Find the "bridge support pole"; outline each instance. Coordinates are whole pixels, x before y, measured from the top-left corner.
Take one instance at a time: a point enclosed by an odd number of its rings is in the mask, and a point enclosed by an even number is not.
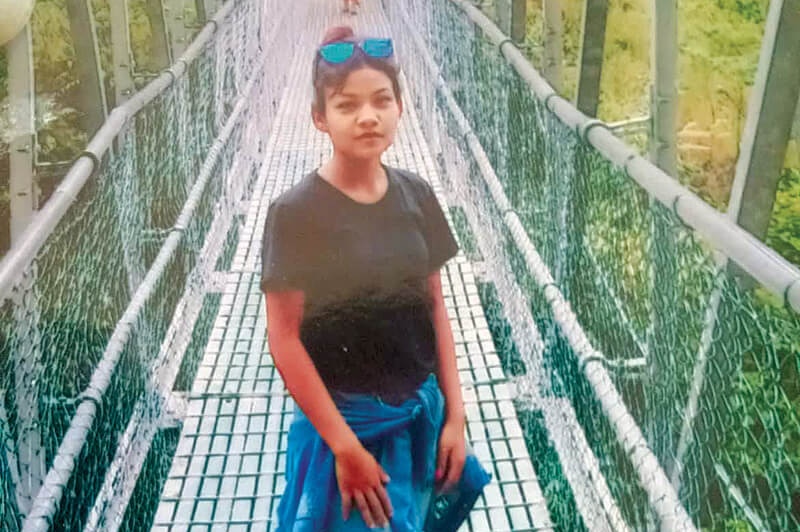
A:
[[[203,23],[204,23],[213,18],[219,9],[221,4],[221,0],[196,0],[196,8],[198,16],[198,20]]]
[[[792,131],[791,138],[795,140],[800,140],[800,102],[798,102],[795,115],[794,123]]]
[[[653,63],[655,70],[651,101],[653,131],[651,135],[651,159],[654,164],[673,177],[677,175],[676,134],[677,100],[677,0],[653,0],[654,5],[653,44]]]
[[[678,268],[676,257],[676,239],[682,228],[673,222],[668,210],[651,197],[649,201],[650,231],[648,255],[650,259],[650,324],[646,337],[646,377],[644,393],[646,415],[643,429],[652,450],[661,463],[673,455],[673,440],[670,436],[672,392],[683,377],[676,375],[671,366],[678,344],[677,335],[679,314],[673,311],[676,294]],[[651,113],[653,117],[650,149],[651,161],[672,177],[677,176],[676,139],[677,95],[677,0],[653,0],[653,49],[654,80],[651,91]]]
[[[8,83],[12,137],[9,146],[10,168],[9,188],[10,204],[10,234],[12,246],[16,244],[21,234],[29,224],[34,212],[38,207],[38,192],[34,177],[34,153],[36,142],[36,135],[34,123],[34,75],[30,26],[26,26],[7,46],[8,68],[9,76]]]
[[[107,114],[107,103],[96,33],[94,18],[92,13],[90,0],[65,0],[76,54],[80,85],[81,110],[83,114],[83,127],[89,139],[95,134],[105,121]]]
[[[608,0],[585,0],[583,15],[583,28],[580,57],[578,86],[575,99],[576,107],[587,116],[596,117],[599,101],[601,76],[602,70],[608,8]]]
[[[9,466],[18,468],[14,474],[17,506],[20,513],[27,514],[42,484],[46,470],[42,441],[38,391],[41,362],[38,303],[32,286],[36,276],[36,270],[34,265],[13,295],[14,336],[12,343],[16,412],[17,433],[16,454]],[[13,136],[9,145],[10,157],[10,174],[9,185],[11,218],[10,229],[12,246],[19,243],[19,238],[30,223],[38,202],[38,191],[34,181],[34,153],[36,142],[34,119],[34,75],[30,26],[26,26],[7,46],[9,78],[8,82]]]
[[[128,0],[109,1],[111,32],[114,91],[114,97],[111,107],[116,107],[127,101],[135,90],[132,73],[133,59],[130,44],[129,22],[128,15]]]
[[[183,0],[163,0],[163,15],[170,46],[172,63],[185,51],[188,46],[188,33],[185,25],[185,21],[183,9]]]
[[[562,41],[563,26],[562,21],[562,10],[560,0],[543,0],[544,18],[544,35],[545,41],[544,46],[543,75],[556,92],[560,93],[562,89],[562,66],[563,62]]]
[[[523,43],[525,39],[526,33],[527,0],[498,0],[496,10],[500,29],[517,43]]]
[[[153,38],[151,44],[151,63],[150,67],[155,70],[159,70],[167,68],[171,65],[172,61],[163,7],[161,0],[146,0],[145,7],[150,24]]]
[[[800,69],[796,60],[800,53],[800,39],[796,36],[800,28],[800,0],[773,0],[770,4],[755,82],[748,106],[748,112],[728,207],[728,217],[734,220],[743,228],[763,241],[767,232],[775,199],[777,185],[783,169],[788,142],[792,129],[792,124],[800,93]]]
[[[43,483],[46,472],[41,420],[39,410],[40,397],[39,390],[43,372],[41,364],[41,342],[39,303],[36,291],[37,267],[35,262],[25,274],[12,295],[13,312],[15,338],[12,342],[13,359],[12,364],[15,382],[15,397],[17,416],[17,461],[19,469],[19,482],[16,488],[18,510],[26,516],[31,509],[33,502]]]

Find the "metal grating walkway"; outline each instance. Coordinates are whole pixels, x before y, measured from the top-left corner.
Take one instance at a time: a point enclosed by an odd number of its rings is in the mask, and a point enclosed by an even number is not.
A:
[[[329,156],[328,139],[314,129],[309,116],[311,50],[329,24],[345,22],[376,33],[388,27],[377,2],[367,2],[358,17],[352,18],[334,12],[340,2],[317,2],[301,47],[289,68],[289,78],[251,202],[243,208],[247,212],[230,272],[221,272],[217,285],[221,292],[220,308],[192,388],[187,397],[180,440],[152,527],[155,532],[212,531],[274,531],[274,514],[283,489],[286,436],[293,405],[272,362],[266,341],[264,300],[259,288],[260,242],[269,201]],[[494,475],[462,531],[487,532],[546,530],[553,529],[510,397],[510,390],[500,364],[478,296],[475,276],[469,262],[461,253],[443,269],[443,287],[453,329],[468,421],[468,438],[484,466]],[[414,170],[433,185],[442,204],[446,205],[429,149],[421,133],[413,108],[405,109],[396,143],[383,159],[387,164]]]

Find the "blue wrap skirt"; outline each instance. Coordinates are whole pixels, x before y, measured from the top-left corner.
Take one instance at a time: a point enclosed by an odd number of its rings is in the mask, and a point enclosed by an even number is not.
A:
[[[366,449],[372,453],[391,479],[386,488],[394,510],[389,526],[385,529],[393,532],[456,531],[468,514],[490,477],[473,455],[469,452],[458,487],[448,494],[435,496],[433,490],[439,434],[443,425],[444,401],[435,376],[431,374],[413,396],[399,405],[389,404],[372,395],[335,392],[333,397],[340,412]],[[357,509],[353,508],[347,521],[342,519],[341,500],[335,474],[335,459],[330,449],[300,409],[296,407],[294,418],[289,430],[286,469],[287,482],[278,507],[278,532],[370,531]]]

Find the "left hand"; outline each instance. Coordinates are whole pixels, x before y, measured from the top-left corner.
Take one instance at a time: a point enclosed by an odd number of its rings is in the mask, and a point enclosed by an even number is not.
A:
[[[438,491],[442,493],[449,491],[457,486],[461,476],[466,456],[466,444],[464,432],[464,423],[457,421],[446,421],[444,425],[439,439],[435,480]]]

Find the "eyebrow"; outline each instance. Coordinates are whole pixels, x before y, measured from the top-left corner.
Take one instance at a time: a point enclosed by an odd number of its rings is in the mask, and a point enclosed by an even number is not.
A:
[[[354,98],[359,96],[359,95],[351,93],[339,92],[341,93],[335,94],[344,98],[352,97]],[[383,92],[390,92],[392,91],[388,88],[383,88],[374,92],[372,95],[376,95]]]

